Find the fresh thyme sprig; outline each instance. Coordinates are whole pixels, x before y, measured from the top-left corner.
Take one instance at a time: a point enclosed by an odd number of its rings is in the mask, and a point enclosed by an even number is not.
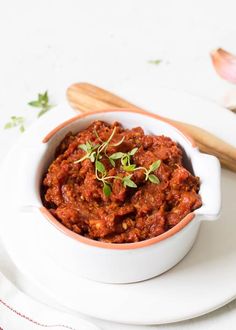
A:
[[[158,184],[160,183],[160,181],[158,177],[154,174],[152,173],[159,168],[161,164],[161,160],[158,160],[156,161],[149,166],[149,169],[144,168],[142,168],[146,170],[144,171],[145,175],[145,179],[146,181],[148,180],[153,183]]]
[[[109,197],[111,193],[111,185],[109,181],[107,180],[114,178],[112,179],[119,178],[118,176],[107,176],[107,172],[103,163],[98,160],[96,160],[95,165],[95,173],[97,180],[101,181],[103,184],[103,192],[105,196]],[[100,172],[101,176],[99,174]]]
[[[38,117],[42,116],[44,114],[48,111],[53,107],[53,105],[49,103],[49,98],[48,93],[46,90],[45,92],[41,94],[40,92],[38,95],[38,99],[30,102],[27,104],[33,107],[39,108],[40,110],[38,114]],[[4,129],[9,129],[17,127],[19,127],[20,132],[23,133],[25,130],[25,117],[21,116],[11,116],[10,119],[10,121],[5,124]]]
[[[116,130],[115,126],[110,136],[107,141],[105,141],[101,140],[98,134],[95,129],[95,133],[96,137],[103,143],[98,147],[96,154],[95,167],[95,174],[97,179],[103,183],[103,192],[105,196],[109,197],[111,193],[111,189],[110,184],[108,180],[111,179],[120,178],[117,176],[108,176],[107,178],[107,172],[104,165],[103,164],[100,160],[102,159],[102,155],[101,154],[103,150],[105,155],[108,159],[109,157],[107,154],[107,148],[109,144],[114,136]],[[115,163],[111,162],[112,166],[116,167],[115,166]],[[98,174],[99,172],[101,176]]]
[[[108,139],[109,140],[104,141],[100,138],[96,130],[94,132],[95,135],[100,142],[100,144],[93,145],[91,141],[85,143],[78,146],[87,153],[81,158],[73,162],[76,164],[83,161],[86,159],[90,159],[90,161],[95,163],[95,175],[97,180],[102,182],[103,186],[103,192],[105,196],[109,197],[111,193],[111,184],[110,179],[114,179],[121,180],[124,187],[137,188],[136,183],[131,179],[134,174],[130,174],[125,176],[107,176],[107,171],[104,165],[101,161],[104,155],[108,159],[113,167],[115,167],[115,161],[120,160],[122,168],[125,172],[133,172],[137,170],[143,170],[145,175],[145,181],[149,180],[151,182],[155,184],[159,184],[161,182],[158,178],[153,172],[159,168],[162,161],[158,160],[150,165],[148,169],[144,167],[136,167],[136,164],[131,164],[131,157],[133,157],[138,150],[137,146],[127,153],[121,152],[116,152],[109,156],[107,153],[108,146],[118,146],[123,143],[124,137],[118,142],[114,144],[110,144],[116,132],[116,128],[115,126],[112,132]]]
[[[96,159],[95,164],[95,173],[97,180],[101,181],[103,184],[103,192],[105,196],[109,196],[111,194],[111,190],[110,185],[107,181],[108,178],[106,176],[107,172],[103,163]],[[101,177],[99,174],[97,173],[101,173]]]
[[[115,167],[115,161],[107,155],[107,149],[108,145],[113,137],[115,133],[116,129],[116,127],[114,127],[114,128],[111,135],[108,140],[109,141],[103,141],[99,136],[96,130],[94,130],[94,133],[96,137],[97,137],[100,142],[102,142],[102,145],[106,144],[104,150],[104,152],[106,156],[109,160],[112,166]],[[124,135],[121,139],[121,140],[114,144],[111,144],[111,146],[118,146],[123,143],[123,142],[125,138]]]
[[[15,127],[19,127],[20,132],[23,133],[25,131],[25,127],[24,125],[25,121],[24,117],[20,116],[16,117],[18,116],[11,116],[10,119],[10,121],[5,124],[4,129],[10,129]]]
[[[95,162],[96,155],[96,151],[95,150],[100,146],[99,144],[93,145],[91,145],[93,144],[89,141],[85,143],[87,144],[83,144],[79,145],[79,148],[85,151],[86,153],[83,157],[74,162],[75,163],[79,163],[86,159],[90,159],[92,161],[90,162]]]
[[[133,188],[137,188],[137,187],[136,183],[132,180],[131,179],[132,175],[128,175],[128,176],[123,177],[122,182],[124,186],[124,187],[128,187],[126,186]]]
[[[121,161],[122,167],[124,171],[128,172],[132,172],[138,170],[144,170],[145,177],[145,181],[149,180],[153,183],[157,184],[161,182],[159,180],[158,178],[153,172],[158,169],[161,163],[160,159],[151,164],[149,168],[148,169],[144,167],[136,167],[136,164],[131,164],[131,156],[132,156],[137,152],[138,148],[134,148],[129,152],[127,153],[119,152],[112,154],[109,158],[117,160],[120,159]]]
[[[53,107],[53,105],[49,103],[49,98],[48,93],[46,90],[45,92],[41,94],[40,92],[38,95],[38,99],[30,102],[27,104],[33,107],[39,108],[40,110],[38,114],[38,117],[42,116],[44,114],[48,111]]]
[[[108,157],[112,160],[116,160],[120,159],[123,166],[123,168],[125,171],[129,171],[134,169],[134,165],[131,165],[130,160],[131,162],[131,156],[132,156],[137,152],[138,148],[134,148],[130,151],[127,153],[119,152],[115,153]]]
[[[105,196],[109,197],[111,193],[111,183],[107,180],[112,179],[114,179],[121,180],[124,187],[138,188],[134,181],[131,180],[132,175],[124,176],[126,177],[114,176],[107,176],[107,174],[106,170],[104,166],[100,161],[96,161],[95,164],[95,170],[96,178],[103,183],[103,192],[105,195]],[[101,176],[97,173],[101,173]]]

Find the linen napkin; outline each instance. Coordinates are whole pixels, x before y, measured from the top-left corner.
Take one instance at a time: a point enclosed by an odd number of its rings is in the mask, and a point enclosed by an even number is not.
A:
[[[95,325],[80,318],[75,317],[68,314],[57,311],[32,299],[21,292],[0,272],[0,330],[38,330],[42,329],[63,330],[100,330]]]

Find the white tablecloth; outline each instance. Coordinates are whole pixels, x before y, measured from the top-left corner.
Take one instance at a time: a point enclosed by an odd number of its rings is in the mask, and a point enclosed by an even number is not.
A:
[[[37,118],[35,110],[27,106],[27,102],[33,99],[37,93],[48,89],[54,103],[58,104],[64,100],[66,87],[74,81],[88,81],[118,92],[120,87],[142,79],[158,86],[182,89],[220,103],[225,93],[233,87],[216,76],[209,57],[209,51],[215,47],[222,46],[236,53],[236,23],[235,19],[236,5],[235,0],[214,1],[206,0],[193,1],[187,0],[172,1],[168,0],[129,0],[123,1],[97,0],[64,0],[36,1],[24,0],[18,1],[9,0],[0,2],[0,39],[1,43],[0,64],[0,127],[4,125],[11,115],[23,115],[27,117],[27,126]],[[236,329],[236,303],[233,302],[219,310],[203,317],[178,324],[153,327],[157,329]],[[2,255],[0,268],[4,274],[24,290],[29,292],[32,284],[27,282],[18,272],[12,273],[7,266],[7,262]],[[2,158],[20,134],[17,130],[6,131],[0,128],[0,144]],[[101,325],[104,329],[148,329],[148,327],[123,326],[97,320],[93,320],[97,325]],[[148,60],[162,59],[159,65],[148,64]]]

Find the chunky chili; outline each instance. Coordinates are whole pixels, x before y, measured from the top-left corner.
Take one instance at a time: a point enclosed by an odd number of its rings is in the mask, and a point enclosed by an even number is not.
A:
[[[94,121],[88,128],[75,134],[68,133],[57,148],[54,161],[50,164],[42,184],[42,198],[44,204],[60,223],[76,233],[95,240],[116,243],[129,243],[145,240],[159,235],[176,225],[189,213],[201,206],[201,198],[198,193],[200,183],[199,178],[190,173],[183,165],[183,153],[180,147],[168,137],[164,136],[146,135],[141,127],[130,129],[124,129],[121,124],[117,122],[110,124],[100,121]]]

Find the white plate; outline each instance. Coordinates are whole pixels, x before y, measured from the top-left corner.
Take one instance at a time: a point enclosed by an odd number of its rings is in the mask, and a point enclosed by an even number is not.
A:
[[[0,233],[9,253],[16,264],[26,276],[36,283],[49,295],[62,305],[85,314],[108,320],[125,323],[140,324],[157,324],[178,321],[199,316],[220,307],[236,297],[236,241],[235,237],[236,227],[236,205],[235,201],[236,191],[236,175],[224,169],[222,178],[223,200],[222,216],[218,222],[207,222],[202,224],[197,241],[190,253],[175,267],[166,273],[156,278],[140,283],[125,285],[116,285],[96,283],[82,278],[76,278],[71,274],[60,268],[47,256],[32,248],[34,237],[27,237],[27,227],[31,225],[32,214],[24,214],[14,209],[13,205],[17,197],[14,193],[15,176],[12,170],[16,169],[22,145],[33,144],[36,139],[40,139],[53,127],[59,122],[69,117],[74,113],[65,106],[53,110],[46,116],[39,121],[29,130],[8,155],[1,171],[1,187],[0,194],[2,210]],[[183,93],[152,89],[152,93],[148,89],[146,95],[142,87],[142,94],[125,88],[123,94],[127,96],[134,94],[133,101],[143,100],[142,104],[147,108],[160,114],[173,117],[198,124],[224,137],[227,141],[236,142],[235,136],[236,116],[218,106]],[[212,120],[212,113],[218,120]],[[38,221],[45,220],[38,215]]]

